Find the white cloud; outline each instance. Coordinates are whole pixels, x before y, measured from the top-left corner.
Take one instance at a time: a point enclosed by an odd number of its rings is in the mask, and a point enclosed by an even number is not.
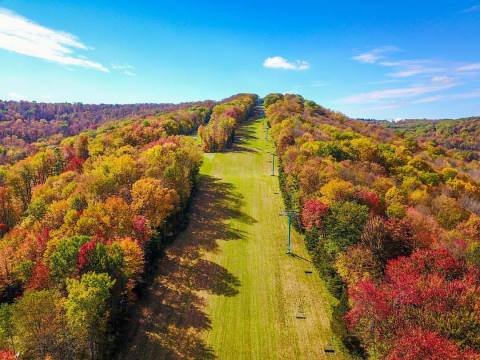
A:
[[[315,81],[310,84],[310,87],[315,88],[327,86],[327,83],[322,81]]]
[[[480,63],[472,63],[456,64],[452,62],[430,59],[390,59],[376,49],[370,52],[362,54],[353,59],[366,63],[371,63],[390,70],[386,75],[396,82],[408,83],[410,85],[399,86],[395,88],[383,89],[355,94],[343,98],[338,101],[347,104],[368,104],[373,105],[368,110],[389,109],[401,105],[417,103],[417,104],[451,100],[476,98],[480,97],[480,90],[454,94],[444,94],[445,90],[468,83],[467,78],[480,73]],[[389,83],[390,79],[376,84]]]
[[[386,46],[384,47],[376,48],[372,50],[358,55],[353,57],[353,59],[359,62],[364,63],[373,64],[384,57],[382,54],[390,52],[399,51],[399,49],[395,47],[391,46]]]
[[[391,46],[373,49],[372,50],[353,57],[353,59],[361,63],[376,64],[385,67],[391,67],[394,71],[386,75],[396,78],[406,78],[426,74],[436,73],[445,71],[445,69],[431,65],[435,63],[430,60],[397,60],[395,61],[387,60],[385,54],[392,52],[400,51],[398,48]]]
[[[294,86],[294,89],[297,89],[292,92],[298,91],[299,89],[310,88],[317,88],[324,87],[328,85],[326,82],[322,81],[313,81],[313,82],[306,84],[302,84]]]
[[[387,110],[399,108],[401,106],[400,103],[395,103],[394,101],[394,103],[383,105],[375,106],[366,108],[361,110],[362,112],[366,112],[383,110]]]
[[[300,61],[290,62],[286,59],[280,56],[269,57],[263,61],[263,67],[274,69],[295,70],[306,70],[310,68],[310,64],[305,61]]]
[[[443,72],[445,70],[442,68],[429,67],[417,66],[412,66],[405,69],[395,72],[387,74],[389,76],[397,78],[403,78],[410,77],[418,75],[426,74]]]
[[[468,92],[454,94],[448,95],[440,95],[422,98],[415,101],[413,102],[416,103],[428,103],[445,100],[449,101],[454,100],[465,99],[469,99],[480,98],[480,89],[476,89]]]
[[[429,64],[433,63],[432,62],[431,60],[423,59],[406,59],[404,60],[396,60],[392,61],[388,60],[380,62],[379,65],[381,65],[387,67],[406,67],[423,66]]]
[[[387,80],[383,80],[367,82],[364,84],[369,85],[380,85],[385,84],[398,83],[403,81],[399,79],[385,79]]]
[[[433,76],[431,80],[434,83],[442,83],[453,82],[454,79],[450,78],[452,77],[444,76]]]
[[[480,5],[475,5],[473,6],[472,6],[468,8],[463,10],[462,12],[465,13],[479,12],[480,10]]]
[[[456,70],[459,72],[475,72],[480,71],[480,63],[470,63],[472,64],[468,64],[458,67]]]
[[[429,103],[439,101],[445,99],[446,96],[444,95],[434,95],[436,96],[432,96],[421,98],[417,100],[413,101],[413,103]]]
[[[111,64],[112,69],[115,70],[123,72],[126,75],[131,76],[135,76],[136,74],[134,71],[135,68],[132,65],[128,64]]]
[[[78,40],[74,35],[64,32],[51,29],[37,24],[28,19],[14,13],[6,9],[0,8],[0,48],[21,54],[29,56],[43,59],[64,65],[76,66],[93,69],[105,72],[110,71],[100,63],[89,60],[82,56],[75,54],[74,50],[88,50],[89,48]]]
[[[419,75],[435,73],[444,72],[445,70],[444,68],[433,66],[434,62],[430,60],[400,60],[396,61],[383,61],[378,63],[382,66],[394,68],[397,70],[386,75],[397,78],[405,78],[414,76]]]
[[[9,92],[7,95],[7,99],[10,100],[18,101],[23,100],[29,100],[26,96],[19,94],[15,92]]]
[[[459,94],[458,95],[457,93],[455,98],[460,99],[465,99],[480,98],[480,89],[479,89],[471,91]]]
[[[375,54],[376,53],[369,52],[371,53],[364,53],[353,57],[353,59],[359,62],[363,63],[367,63],[372,64],[376,62],[376,61],[380,59],[380,56]]]
[[[353,104],[378,103],[379,102],[396,99],[400,99],[413,98],[421,95],[444,90],[457,86],[457,84],[452,82],[447,82],[449,83],[421,85],[416,85],[408,87],[379,90],[357,94],[346,97],[340,100],[342,103]]]

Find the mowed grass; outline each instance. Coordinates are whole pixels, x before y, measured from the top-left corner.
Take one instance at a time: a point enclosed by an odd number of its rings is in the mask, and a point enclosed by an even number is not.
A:
[[[293,233],[293,251],[296,257],[286,255],[287,245],[287,219],[279,214],[284,210],[276,176],[271,176],[271,152],[274,148],[270,141],[266,141],[261,119],[247,125],[239,132],[240,144],[231,153],[207,154],[201,173],[217,179],[228,185],[240,200],[237,210],[239,215],[226,219],[227,226],[240,237],[217,240],[218,248],[214,251],[204,251],[204,258],[216,263],[227,270],[239,280],[238,294],[234,296],[224,296],[220,294],[205,294],[208,306],[206,311],[211,321],[211,329],[204,334],[207,344],[220,359],[305,359],[344,358],[330,328],[332,298],[328,294],[311,263],[301,236]],[[336,355],[326,355],[324,349],[330,343],[335,346]],[[299,308],[303,308],[306,319],[296,319]],[[313,274],[306,274],[304,270],[313,270]]]
[[[334,300],[327,292],[311,262],[300,235],[292,233],[294,257],[286,255],[287,237],[287,219],[279,215],[283,209],[277,176],[271,176],[271,142],[264,139],[262,119],[243,125],[238,132],[236,146],[226,153],[206,154],[201,170],[201,182],[191,212],[189,226],[166,252],[165,258],[160,259],[158,275],[147,296],[142,300],[137,315],[137,326],[132,328],[131,340],[120,355],[122,359],[330,359],[347,359],[331,329],[331,305]],[[334,346],[335,354],[327,354],[323,351],[328,344]],[[299,310],[303,310],[306,319],[296,319]],[[304,270],[312,270],[313,274],[306,274]]]

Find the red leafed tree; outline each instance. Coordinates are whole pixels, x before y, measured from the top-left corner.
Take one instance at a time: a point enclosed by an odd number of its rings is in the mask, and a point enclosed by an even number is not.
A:
[[[379,196],[375,192],[364,189],[360,189],[355,195],[359,202],[366,205],[373,211],[378,212],[381,204]]]
[[[441,360],[450,359],[448,360],[474,359],[474,355],[469,352],[463,353],[461,351],[456,344],[443,337],[433,332],[424,330],[420,328],[415,328],[404,331],[404,334],[395,341],[391,351],[386,360],[416,360],[420,359],[437,360]]]
[[[302,223],[305,228],[309,230],[314,227],[321,228],[322,224],[322,218],[328,211],[328,206],[322,202],[318,199],[310,199],[305,201],[302,212]]]
[[[440,237],[442,231],[435,220],[431,216],[427,216],[423,214],[418,210],[414,208],[408,208],[406,214],[406,219],[410,225],[413,230],[413,242],[412,246],[415,248],[420,247],[428,248],[426,247],[433,247]]]
[[[67,163],[65,169],[65,171],[70,171],[81,172],[84,161],[84,160],[74,155],[72,157],[68,158]]]
[[[17,358],[14,352],[10,350],[0,350],[0,360],[16,360]]]
[[[226,116],[231,117],[235,119],[238,119],[240,116],[240,112],[241,110],[237,108],[232,107],[224,111],[223,114]]]
[[[75,148],[71,145],[64,148],[64,154],[66,162],[65,171],[70,171],[81,172],[83,164],[85,160],[85,159],[80,156],[79,155]]]
[[[79,250],[78,263],[78,270],[81,271],[84,267],[88,265],[91,256],[95,249],[97,241],[93,240],[92,240],[88,242],[84,244],[83,244]]]
[[[102,230],[103,229],[98,229],[95,233],[91,240],[94,242],[98,242],[106,244],[112,243],[113,239],[109,239],[107,238]]]
[[[152,235],[152,231],[146,217],[142,215],[135,215],[132,220],[132,223],[135,237],[139,240],[141,245],[143,245],[150,239]]]
[[[48,239],[49,241],[50,235],[49,230],[46,228],[42,228],[35,236],[36,239],[38,244],[39,250],[42,254],[45,250],[47,245]]]
[[[32,274],[26,286],[27,290],[40,290],[48,288],[50,284],[49,268],[41,262],[38,262],[32,270]]]
[[[356,286],[349,289],[349,297],[354,305],[345,317],[348,325],[351,328],[357,327],[361,322],[367,322],[362,326],[369,327],[373,321],[373,323],[384,321],[392,314],[392,307],[388,300],[388,295],[383,288],[377,287],[371,279],[366,279],[359,282]]]
[[[476,314],[480,292],[480,275],[478,270],[467,266],[463,260],[458,260],[443,249],[416,250],[411,256],[390,260],[386,267],[384,281],[377,285],[369,280],[361,281],[348,290],[352,306],[346,317],[349,327],[361,338],[368,348],[377,347],[381,342],[383,349],[390,349],[395,339],[405,335],[405,329],[412,329],[420,324],[424,330],[439,333],[443,336],[462,339],[462,345],[468,348],[478,349],[480,345],[478,338],[469,328],[468,321],[464,314]],[[443,325],[449,323],[448,329]]]
[[[461,278],[467,270],[463,261],[456,259],[443,249],[431,249],[427,250],[419,250],[415,252],[409,257],[403,257],[390,261],[386,270],[386,275],[387,281],[393,285],[401,285],[409,277],[415,278],[416,283],[423,278],[433,275],[440,276],[448,281],[452,281]]]
[[[49,239],[49,232],[47,229],[43,229],[38,232],[31,232],[26,229],[18,228],[13,228],[15,229],[8,234],[11,236],[15,236],[18,240],[22,239],[19,244],[16,248],[16,253],[22,258],[30,260],[35,262],[42,257],[46,248],[46,245]]]

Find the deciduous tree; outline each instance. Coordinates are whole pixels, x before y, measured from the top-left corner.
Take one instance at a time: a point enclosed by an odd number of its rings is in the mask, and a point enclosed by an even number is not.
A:
[[[163,187],[161,181],[153,178],[145,178],[137,181],[132,188],[132,208],[136,214],[145,216],[151,223],[155,227],[159,227],[170,213],[171,214],[177,207],[179,200],[178,196],[175,190],[166,188]]]
[[[65,303],[66,315],[69,328],[79,342],[84,343],[84,348],[91,359],[95,359],[99,356],[108,320],[108,308],[107,304],[110,294],[110,290],[115,282],[105,273],[98,274],[93,272],[84,274],[80,280],[72,279],[67,279],[67,288],[68,296]]]

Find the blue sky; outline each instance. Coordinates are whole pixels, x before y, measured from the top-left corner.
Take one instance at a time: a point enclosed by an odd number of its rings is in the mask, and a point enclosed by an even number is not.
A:
[[[270,92],[293,92],[351,116],[394,119],[409,117],[454,117],[480,115],[480,0],[416,1],[246,1],[229,2],[213,1],[84,1],[0,0],[0,99],[22,99],[51,102],[76,101],[96,103],[175,102],[206,99],[220,99],[238,92],[253,92],[264,95]]]

